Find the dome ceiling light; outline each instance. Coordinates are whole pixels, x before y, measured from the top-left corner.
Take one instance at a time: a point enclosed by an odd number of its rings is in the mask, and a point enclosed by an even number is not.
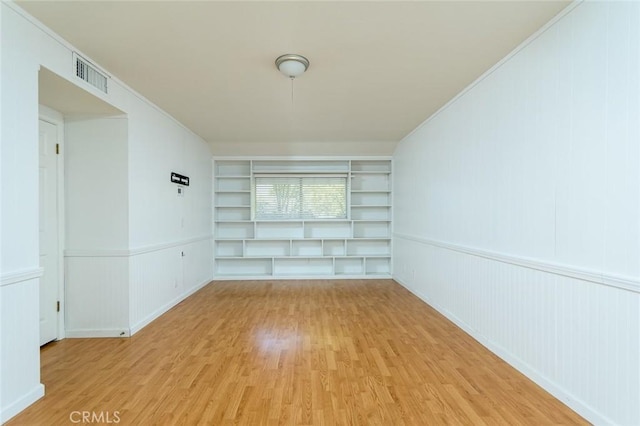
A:
[[[296,54],[285,54],[280,56],[275,60],[275,64],[279,71],[288,77],[293,79],[303,74],[308,68],[310,63],[308,59],[303,56]]]

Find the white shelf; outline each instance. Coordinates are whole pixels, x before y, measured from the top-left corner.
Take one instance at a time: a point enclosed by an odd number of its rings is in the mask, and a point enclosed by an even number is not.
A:
[[[347,223],[352,222],[348,219],[278,219],[270,220],[260,219],[254,221],[257,223],[313,223],[317,222],[332,223],[338,223],[342,222]]]
[[[345,240],[323,240],[322,245],[322,252],[324,256],[342,256],[346,255]]]
[[[217,258],[215,262],[215,267],[216,275],[223,276],[241,276],[245,275],[258,276],[272,276],[273,261],[269,258],[263,259],[239,258]]]
[[[251,181],[250,177],[237,177],[218,177],[216,180],[215,190],[219,193],[234,192],[251,192],[250,184],[251,186]]]
[[[391,161],[387,159],[345,160],[259,160],[215,160],[214,169],[215,279],[246,279],[308,277],[389,277],[391,273],[391,222],[392,218],[391,199]],[[343,174],[350,177],[349,219],[257,220],[252,219],[252,177],[256,174],[282,174]]]
[[[351,185],[352,191],[390,191],[390,174],[374,174],[368,173],[366,174],[356,174],[351,176]]]
[[[257,174],[264,173],[345,173],[349,171],[349,161],[334,160],[302,160],[298,161],[280,160],[258,160],[252,162],[252,171]]]
[[[318,258],[298,257],[300,258],[274,259],[274,276],[283,275],[283,276],[292,275],[329,275],[333,273],[333,259],[320,257]]]
[[[217,222],[216,223],[214,235],[216,239],[254,239],[254,226],[252,222],[237,223]]]
[[[391,255],[390,248],[390,240],[352,240],[347,242],[347,247],[346,252],[348,256],[374,256],[378,257],[389,256]]]
[[[243,256],[243,240],[219,240],[215,242],[215,256],[219,258],[237,258]]]
[[[352,258],[335,258],[335,275],[359,275],[363,274],[364,270],[364,259],[360,257],[356,257]]]
[[[352,224],[348,221],[342,221],[338,222],[308,222],[304,223],[304,238],[322,238],[326,239],[347,238],[351,238],[352,234]]]
[[[256,222],[256,233],[255,238],[260,239],[286,238],[287,239],[300,239],[304,238],[304,228],[302,222],[297,222],[292,221],[288,222]]]
[[[245,256],[250,257],[266,257],[289,256],[290,252],[290,242],[286,240],[275,241],[263,240],[265,241],[257,240],[247,240],[245,243]]]
[[[391,237],[391,223],[388,221],[355,221],[354,224],[354,238],[380,238],[387,239]]]
[[[250,207],[246,206],[218,206],[215,213],[217,222],[223,222],[231,220],[240,220],[242,221],[251,219],[251,214]]]
[[[351,173],[391,173],[391,162],[382,160],[351,160]]]
[[[308,256],[323,256],[322,241],[316,239],[310,240],[304,239],[306,240],[295,240],[291,242],[291,256],[301,256],[303,257]]]
[[[250,196],[250,192],[215,192],[215,207],[236,206],[245,206],[250,207],[251,203]]]
[[[230,177],[234,178],[239,177],[251,177],[251,162],[244,160],[229,160],[227,161],[216,161],[214,168],[216,177]]]

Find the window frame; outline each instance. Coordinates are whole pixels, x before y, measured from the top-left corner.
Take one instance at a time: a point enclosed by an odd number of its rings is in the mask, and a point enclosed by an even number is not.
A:
[[[251,220],[256,221],[281,222],[285,221],[292,222],[315,221],[341,221],[350,220],[350,173],[328,172],[326,173],[314,171],[313,173],[295,172],[288,173],[286,172],[271,173],[265,172],[252,172],[251,177]],[[302,179],[307,178],[340,178],[344,179],[344,191],[345,213],[344,217],[328,218],[307,218],[303,217],[293,218],[270,218],[258,217],[257,196],[257,178],[298,178]]]

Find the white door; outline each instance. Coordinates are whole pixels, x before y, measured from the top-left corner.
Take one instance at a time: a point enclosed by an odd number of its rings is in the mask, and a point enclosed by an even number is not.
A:
[[[58,199],[57,158],[56,150],[58,129],[56,125],[40,120],[39,125],[39,215],[40,259],[40,266],[44,272],[40,282],[40,346],[57,338],[59,261],[58,208]]]

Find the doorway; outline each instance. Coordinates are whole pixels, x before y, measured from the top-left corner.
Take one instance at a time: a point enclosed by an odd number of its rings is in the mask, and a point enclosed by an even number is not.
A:
[[[66,187],[70,181],[64,177],[68,170],[64,163],[71,158],[67,136],[67,127],[70,122],[82,120],[89,118],[123,116],[123,112],[95,96],[81,87],[83,80],[76,84],[41,66],[38,75],[39,131],[39,151],[40,182],[39,197],[40,221],[39,225],[40,249],[40,265],[43,273],[40,283],[40,345],[67,337],[68,333],[66,329],[69,313],[68,259],[66,255],[69,226],[69,213],[77,219],[79,211],[83,206],[77,203],[69,208]],[[96,303],[94,294],[85,295],[87,304]],[[79,300],[80,305],[84,306],[86,300]]]
[[[52,122],[41,118],[39,122],[39,239],[40,246],[39,259],[43,274],[40,280],[40,346],[58,339],[58,316],[60,309],[59,297],[61,260],[60,251],[60,227],[58,163],[59,143],[59,123]]]

